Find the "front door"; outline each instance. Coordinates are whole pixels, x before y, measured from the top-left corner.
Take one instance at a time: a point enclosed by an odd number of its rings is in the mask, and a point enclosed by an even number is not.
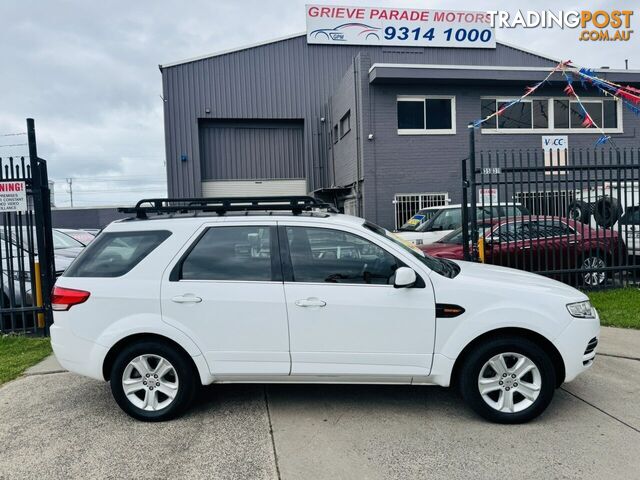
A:
[[[163,320],[185,332],[199,345],[213,374],[217,376],[266,375],[286,375],[290,374],[289,336],[276,228],[275,222],[263,222],[259,225],[249,225],[240,221],[228,221],[205,227],[193,245],[186,248],[180,259],[162,281],[162,308]]]
[[[280,243],[289,249],[283,252],[285,287],[291,342],[292,375],[368,377],[369,380],[409,381],[411,377],[429,375],[434,344],[435,322],[435,299],[429,279],[425,276],[415,288],[393,288],[394,271],[404,263],[373,241],[360,233],[296,224],[279,227]]]

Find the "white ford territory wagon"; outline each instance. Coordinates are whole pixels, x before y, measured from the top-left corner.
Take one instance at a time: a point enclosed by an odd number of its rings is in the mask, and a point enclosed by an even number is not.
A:
[[[54,322],[50,334],[57,359],[68,370],[110,383],[114,398],[123,411],[140,420],[155,421],[172,418],[186,408],[200,385],[230,382],[297,383],[373,383],[457,386],[472,409],[489,420],[505,423],[527,422],[548,407],[556,388],[591,367],[599,334],[599,317],[583,293],[561,283],[519,270],[428,257],[387,231],[360,218],[333,213],[330,207],[307,196],[275,199],[201,199],[190,201],[155,200],[138,202],[136,218],[113,222],[91,243],[57,281],[53,295]]]

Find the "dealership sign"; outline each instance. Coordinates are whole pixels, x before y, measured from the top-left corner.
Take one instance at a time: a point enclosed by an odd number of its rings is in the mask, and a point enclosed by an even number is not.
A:
[[[473,12],[372,7],[360,7],[316,5],[306,5],[307,42],[311,44],[355,45],[383,45],[429,47],[495,48],[496,44],[494,28],[490,25],[490,16],[485,12]]]
[[[2,181],[0,184],[0,212],[5,212],[26,211],[27,209],[26,190],[25,181]]]

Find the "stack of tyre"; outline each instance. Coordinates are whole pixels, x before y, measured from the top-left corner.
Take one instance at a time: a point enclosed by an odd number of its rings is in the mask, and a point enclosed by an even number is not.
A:
[[[569,207],[569,216],[574,220],[587,224],[591,223],[592,215],[597,228],[611,228],[619,220],[623,213],[622,208],[618,200],[608,196],[604,196],[592,204],[579,200],[572,202]]]

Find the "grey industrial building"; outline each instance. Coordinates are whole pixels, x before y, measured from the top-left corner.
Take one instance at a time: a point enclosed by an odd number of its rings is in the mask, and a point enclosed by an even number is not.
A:
[[[262,44],[160,66],[163,88],[168,190],[170,196],[190,197],[260,194],[313,194],[335,201],[346,210],[390,228],[398,221],[394,203],[410,194],[436,202],[461,201],[461,160],[468,155],[468,124],[500,106],[500,102],[521,97],[525,87],[543,79],[560,61],[499,42],[495,48],[479,49],[308,44],[305,33]],[[568,134],[570,148],[593,147],[599,133],[579,127],[572,104],[562,92],[565,83],[555,79],[498,123],[486,123],[477,133],[477,149],[518,147],[540,149],[542,135]],[[582,100],[620,147],[638,146],[639,119],[613,99],[605,99],[594,91],[581,91]],[[597,74],[616,82],[637,85],[640,81],[640,71],[596,69]]]

